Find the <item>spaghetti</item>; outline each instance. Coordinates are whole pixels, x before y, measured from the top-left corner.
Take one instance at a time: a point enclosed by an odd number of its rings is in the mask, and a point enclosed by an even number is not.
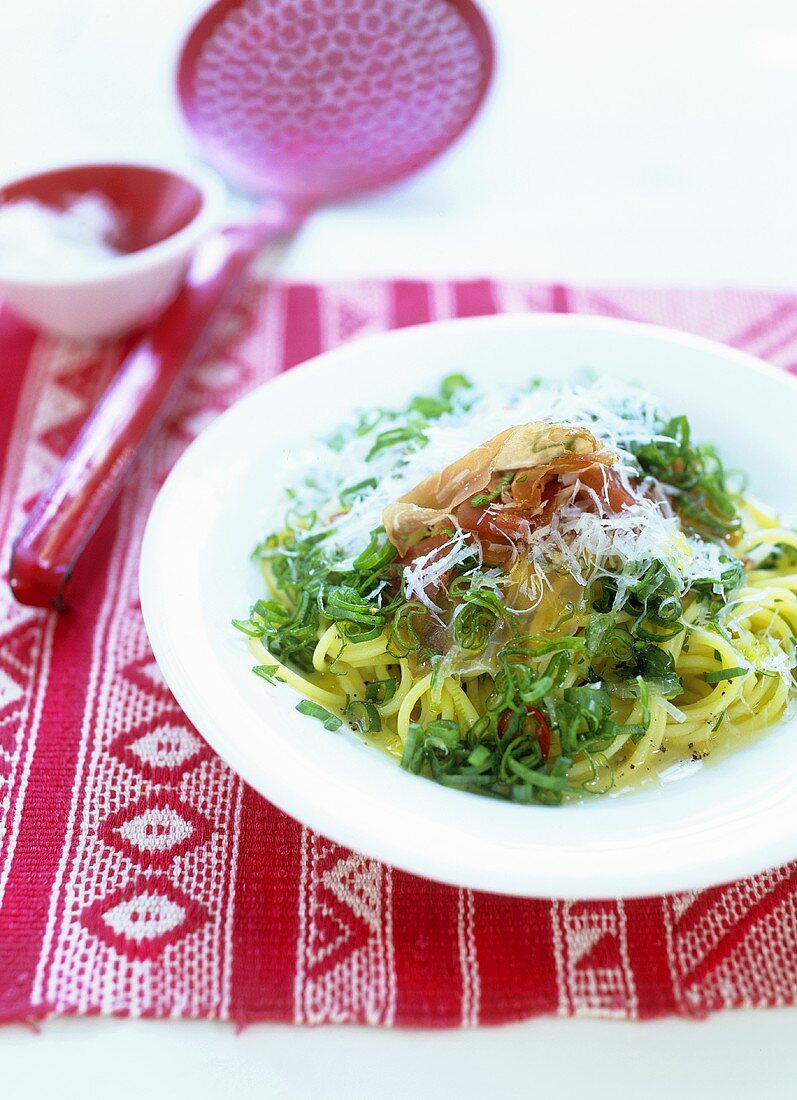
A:
[[[569,795],[617,790],[676,762],[693,761],[779,721],[794,699],[795,638],[797,634],[797,535],[733,485],[713,447],[693,442],[687,418],[665,416],[653,398],[637,388],[589,379],[566,386],[536,381],[519,393],[481,393],[461,375],[447,377],[435,395],[416,398],[400,411],[373,410],[308,453],[289,493],[285,522],[254,551],[268,592],[236,626],[247,635],[260,677],[286,683],[303,696],[298,708],[335,730],[345,722],[398,759],[404,768],[455,788],[522,802],[557,803]]]

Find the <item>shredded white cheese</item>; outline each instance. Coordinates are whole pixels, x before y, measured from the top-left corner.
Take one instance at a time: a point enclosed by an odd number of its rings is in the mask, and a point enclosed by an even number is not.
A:
[[[720,580],[723,569],[720,546],[684,533],[664,494],[640,497],[629,483],[639,473],[629,446],[657,439],[658,406],[655,398],[641,389],[614,380],[602,379],[574,384],[543,383],[526,392],[516,393],[496,388],[487,393],[472,389],[462,391],[461,405],[423,428],[427,445],[399,444],[366,459],[380,431],[403,426],[402,417],[383,422],[364,435],[351,434],[340,450],[308,451],[307,469],[313,468],[299,491],[296,507],[331,519],[330,549],[345,568],[367,543],[371,531],[380,525],[384,508],[426,478],[506,428],[537,420],[586,426],[604,447],[618,456],[614,470],[638,502],[617,513],[607,510],[596,493],[594,511],[573,504],[577,490],[584,489],[575,478],[561,490],[551,524],[530,530],[523,546],[531,569],[541,580],[547,568],[570,573],[582,586],[607,573],[619,580],[616,607],[624,602],[623,574],[632,579],[635,565],[654,559],[666,564],[683,594],[695,580]],[[432,593],[444,572],[475,553],[459,534],[447,546],[427,554],[405,568],[407,594],[435,609]],[[376,478],[376,486],[365,490],[347,513],[340,515],[340,490],[368,478]]]
[[[441,610],[430,595],[437,591],[443,578],[448,571],[460,564],[477,565],[481,564],[480,544],[466,541],[462,532],[457,530],[448,543],[416,558],[404,571],[407,597],[418,600],[434,612]]]

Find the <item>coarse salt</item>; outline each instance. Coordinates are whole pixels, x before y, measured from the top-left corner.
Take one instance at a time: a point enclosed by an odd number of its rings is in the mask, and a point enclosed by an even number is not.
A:
[[[87,193],[76,197],[62,210],[31,199],[19,199],[0,205],[0,271],[6,276],[35,279],[45,273],[49,277],[72,277],[90,274],[96,270],[98,264],[121,254],[118,243],[121,226],[121,214],[103,194]]]

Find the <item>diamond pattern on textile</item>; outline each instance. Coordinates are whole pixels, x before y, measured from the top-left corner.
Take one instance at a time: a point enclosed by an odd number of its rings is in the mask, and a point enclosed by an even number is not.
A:
[[[104,563],[75,613],[58,620],[20,607],[0,587],[0,1019],[30,1019],[58,1012],[392,1024],[490,1023],[540,1012],[632,1018],[671,1013],[698,1015],[724,1007],[797,1004],[797,864],[714,889],[628,903],[505,899],[452,889],[401,874],[298,826],[253,794],[207,746],[176,705],[153,662],[137,603],[137,567],[144,522],[155,493],[184,446],[201,427],[251,387],[328,346],[386,327],[493,309],[599,313],[670,324],[735,344],[791,369],[797,360],[797,304],[789,295],[501,284],[477,283],[346,284],[327,288],[251,284],[214,333],[212,345],[165,428],[124,491],[119,509],[98,534]],[[13,535],[118,360],[118,350],[41,339],[26,343],[25,362],[7,364],[20,375],[16,408],[0,404],[11,438],[0,474],[0,551],[7,562]]]
[[[175,709],[160,713],[157,718],[142,723],[120,734],[109,744],[109,752],[148,779],[157,781],[176,780],[203,760],[210,757],[211,751],[205,742],[188,724],[183,713]]]
[[[148,796],[138,800],[111,814],[99,825],[97,835],[141,867],[167,868],[175,858],[202,845],[210,839],[212,826],[208,819],[188,804],[177,798],[170,792],[154,791]]]
[[[110,893],[94,902],[83,911],[81,919],[86,928],[114,950],[132,960],[151,959],[200,927],[208,916],[199,904],[173,885],[165,877],[134,880],[124,888]]]

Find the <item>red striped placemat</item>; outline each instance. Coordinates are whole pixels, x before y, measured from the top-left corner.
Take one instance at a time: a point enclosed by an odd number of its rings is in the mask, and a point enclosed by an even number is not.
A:
[[[211,752],[178,710],[153,663],[137,602],[137,563],[144,522],[155,493],[182,448],[208,421],[253,386],[319,351],[365,333],[442,317],[509,311],[547,310],[598,313],[670,324],[734,344],[791,369],[797,357],[797,298],[765,293],[601,289],[480,282],[431,284],[405,281],[324,286],[253,284],[218,329],[215,345],[97,538],[72,584],[73,611],[60,618],[17,606],[4,585],[0,593],[0,1020],[30,1020],[52,1014],[107,1014],[411,1025],[489,1024],[545,1012],[639,1018],[671,1013],[697,1015],[723,1007],[790,1004],[797,998],[797,865],[721,888],[664,898],[604,902],[516,900],[435,885],[354,854],[299,826],[253,792]],[[4,450],[0,510],[3,561],[7,563],[12,536],[119,359],[119,350],[35,338],[4,314],[0,316],[0,445]]]

